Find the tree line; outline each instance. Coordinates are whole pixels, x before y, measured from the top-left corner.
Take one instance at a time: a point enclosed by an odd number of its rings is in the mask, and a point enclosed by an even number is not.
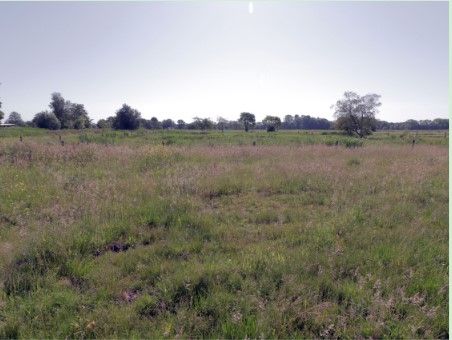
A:
[[[268,115],[260,122],[256,121],[255,115],[248,112],[242,112],[237,120],[230,120],[220,117],[215,122],[208,118],[194,117],[191,123],[180,119],[174,122],[171,118],[160,121],[155,117],[148,119],[143,118],[138,110],[125,104],[112,116],[94,123],[89,117],[84,105],[65,100],[61,94],[56,92],[51,94],[51,101],[48,110],[37,113],[31,121],[25,123],[19,113],[12,111],[4,123],[20,126],[30,126],[54,130],[63,129],[108,128],[120,130],[134,130],[140,128],[153,130],[166,129],[193,130],[236,130],[243,129],[247,132],[252,129],[263,130],[270,132],[280,129],[295,130],[342,130],[346,134],[364,137],[377,130],[431,130],[448,129],[449,125],[448,119],[421,120],[409,120],[398,123],[388,122],[376,119],[378,108],[381,104],[379,95],[371,94],[361,96],[354,92],[349,91],[344,93],[343,98],[339,100],[332,106],[336,120],[332,121],[322,118],[318,118],[307,115],[285,115],[283,121],[277,116]],[[0,103],[0,121],[4,118]]]
[[[449,119],[444,119],[438,118],[433,120],[408,120],[404,122],[389,122],[377,120],[376,125],[376,130],[445,130],[449,128]]]

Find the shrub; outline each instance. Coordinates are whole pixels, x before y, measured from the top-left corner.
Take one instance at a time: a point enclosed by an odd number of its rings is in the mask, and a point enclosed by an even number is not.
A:
[[[44,112],[37,113],[33,119],[32,121],[35,126],[39,128],[43,128],[53,130],[57,130],[61,128],[61,124],[57,117],[54,114],[47,111],[42,111]]]
[[[344,145],[348,148],[360,147],[363,146],[363,142],[362,140],[352,139],[348,139],[344,141]]]

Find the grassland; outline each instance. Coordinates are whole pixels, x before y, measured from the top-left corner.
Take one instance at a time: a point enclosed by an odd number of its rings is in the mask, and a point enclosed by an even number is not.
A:
[[[398,337],[413,338],[448,337],[448,134],[426,132],[417,134],[415,147],[410,146],[414,134],[407,132],[381,132],[364,141],[342,136],[336,133],[278,132],[159,132],[69,131],[58,133],[34,129],[2,129],[0,135],[0,337],[71,337],[80,338],[103,337],[225,337],[230,338],[285,337],[315,338]]]

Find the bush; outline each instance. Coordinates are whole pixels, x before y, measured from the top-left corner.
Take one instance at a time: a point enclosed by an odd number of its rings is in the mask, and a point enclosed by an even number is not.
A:
[[[352,139],[348,139],[344,141],[344,145],[348,148],[360,147],[363,146],[363,142],[362,140]]]
[[[35,116],[32,121],[35,126],[39,128],[43,128],[53,130],[57,130],[61,128],[61,124],[57,117],[54,114],[47,111],[43,111],[35,115]]]

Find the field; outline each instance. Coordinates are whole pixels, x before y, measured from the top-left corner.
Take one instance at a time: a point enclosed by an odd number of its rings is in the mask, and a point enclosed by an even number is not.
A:
[[[448,338],[448,132],[379,132],[365,140],[346,137],[334,132],[279,131],[275,133],[227,131],[223,132],[152,131],[116,132],[112,131],[64,132],[9,128],[0,131],[0,337],[43,338],[141,337],[312,338],[400,337],[409,338]]]

